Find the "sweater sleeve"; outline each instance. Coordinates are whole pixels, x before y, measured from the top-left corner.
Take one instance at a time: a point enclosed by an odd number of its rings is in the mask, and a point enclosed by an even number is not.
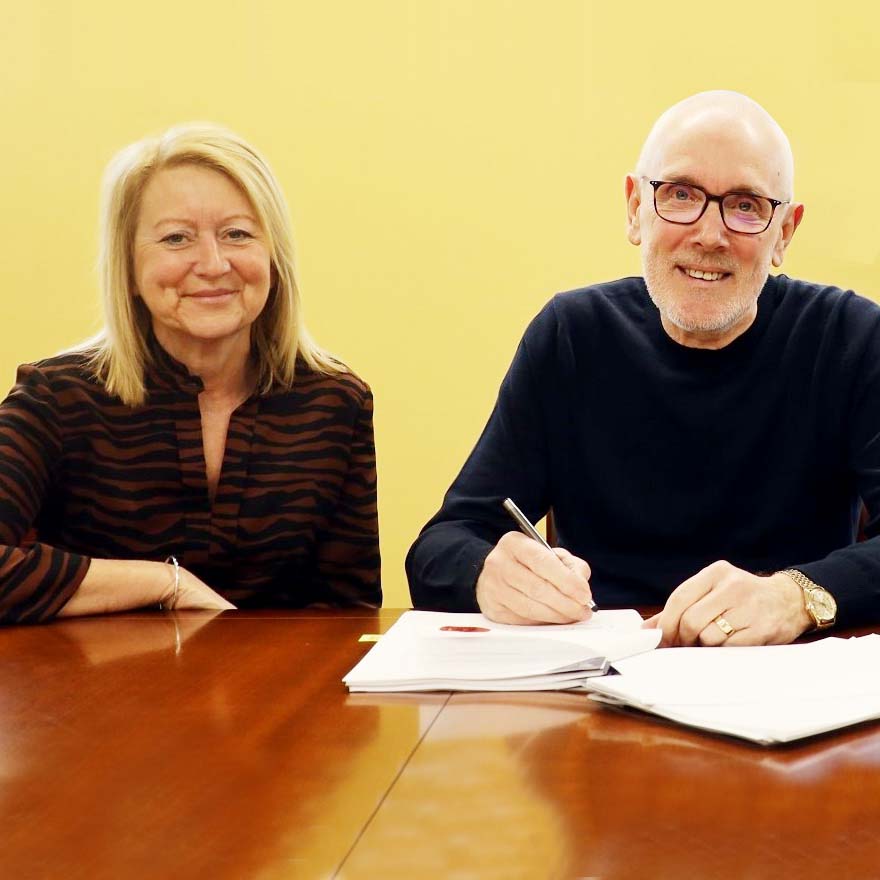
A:
[[[412,600],[415,608],[457,611],[477,611],[475,586],[486,557],[503,534],[516,528],[501,504],[509,496],[533,522],[547,514],[549,500],[546,425],[546,388],[542,387],[540,377],[558,375],[548,364],[555,354],[556,318],[551,302],[530,325],[503,380],[494,409],[471,454],[445,496],[441,509],[425,526],[407,555],[406,568]]]
[[[377,478],[373,423],[373,398],[369,387],[362,383],[363,391],[352,430],[347,474],[334,512],[327,527],[318,536],[315,582],[315,594],[336,604],[379,606],[382,600],[377,502]]]
[[[869,515],[865,530],[866,540],[835,550],[822,559],[806,561],[790,566],[802,571],[812,580],[830,591],[838,603],[838,624],[848,626],[880,622],[880,327],[875,319],[873,332],[853,373],[856,377],[846,426],[848,441],[849,469],[854,478],[858,493]]]
[[[27,539],[44,502],[52,490],[53,468],[61,458],[62,444],[57,405],[47,378],[37,367],[26,365],[19,368],[15,386],[0,407],[0,623],[36,622],[52,618],[73,595],[88,570],[90,559],[38,542],[28,543]]]

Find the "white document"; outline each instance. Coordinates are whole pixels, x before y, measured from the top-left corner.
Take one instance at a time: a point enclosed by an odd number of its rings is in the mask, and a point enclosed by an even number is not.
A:
[[[874,634],[858,638],[844,639],[830,637],[810,643],[782,646],[661,649],[614,663],[619,674],[583,683],[598,700],[637,708],[683,724],[740,737],[764,744],[787,742],[880,717],[880,635]]]
[[[576,687],[591,676],[605,674],[609,662],[657,647],[661,634],[659,630],[642,630],[642,617],[634,610],[596,612],[589,622],[566,625],[516,626],[494,623],[481,614],[406,611],[343,680],[352,692],[369,692],[440,690],[553,690]]]

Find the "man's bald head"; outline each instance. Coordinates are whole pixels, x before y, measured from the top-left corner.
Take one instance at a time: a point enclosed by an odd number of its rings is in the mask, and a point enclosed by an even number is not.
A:
[[[652,128],[644,144],[637,165],[637,173],[649,177],[655,177],[669,160],[668,149],[670,143],[689,130],[711,132],[742,138],[744,149],[754,153],[766,166],[774,187],[773,197],[788,201],[793,198],[794,174],[794,161],[789,141],[782,129],[769,113],[751,98],[733,91],[716,90],[699,93],[677,103],[662,114]]]

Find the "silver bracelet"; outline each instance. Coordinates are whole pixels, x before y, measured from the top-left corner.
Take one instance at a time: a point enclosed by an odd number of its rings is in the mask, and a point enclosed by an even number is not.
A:
[[[178,561],[175,556],[170,555],[165,559],[164,564],[171,564],[174,568],[174,580],[171,598],[167,605],[168,609],[174,609],[179,594],[180,582],[180,567]],[[166,606],[162,601],[159,605],[160,610],[164,610]]]

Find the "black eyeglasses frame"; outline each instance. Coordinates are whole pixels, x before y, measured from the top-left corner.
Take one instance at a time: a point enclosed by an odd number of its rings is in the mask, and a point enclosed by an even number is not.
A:
[[[652,186],[655,213],[664,221],[677,225],[693,225],[701,219],[711,202],[718,203],[720,216],[725,227],[734,234],[751,235],[761,234],[767,230],[771,224],[775,215],[775,209],[781,205],[789,204],[791,200],[779,200],[749,192],[735,190],[716,195],[695,184],[672,181],[654,180],[649,179],[648,183]],[[657,190],[661,184],[687,186],[702,192],[706,199],[699,214],[693,220],[687,221],[672,220],[662,215],[657,207]],[[771,213],[766,225],[761,230],[748,231],[731,228],[727,222],[724,211],[723,200],[732,195],[740,195],[763,199],[771,204]]]

